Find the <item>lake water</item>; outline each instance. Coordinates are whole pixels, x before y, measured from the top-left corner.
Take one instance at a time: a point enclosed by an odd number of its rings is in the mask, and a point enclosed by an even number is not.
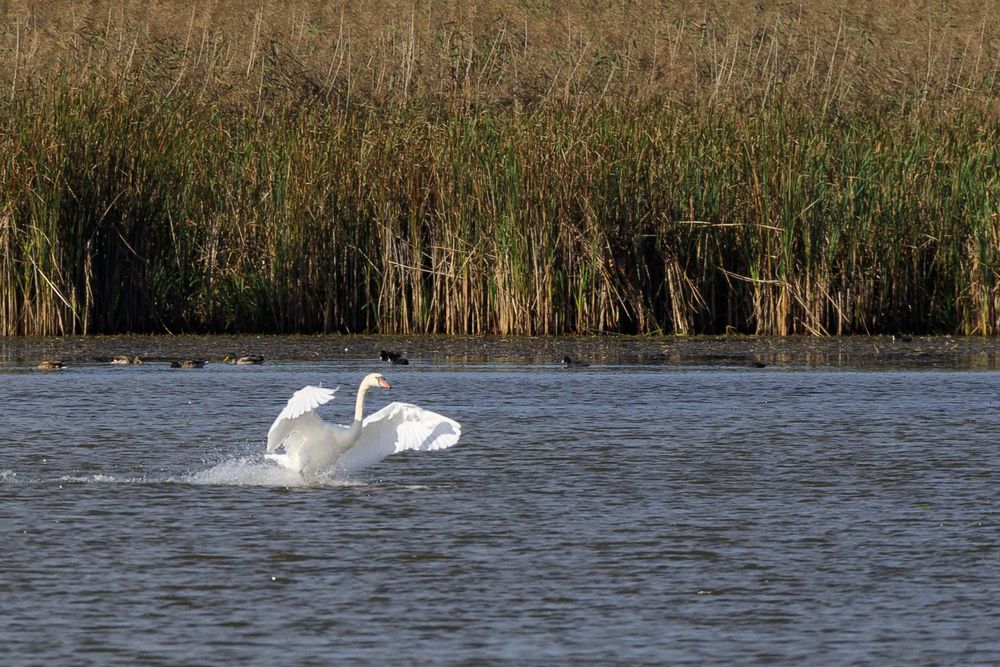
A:
[[[406,368],[382,368],[394,389],[370,395],[369,412],[394,399],[416,403],[462,422],[462,442],[448,451],[397,455],[352,478],[305,486],[262,459],[266,430],[292,391],[306,384],[343,385],[338,398],[319,412],[333,421],[351,414],[355,385],[377,363],[340,359],[170,371],[163,363],[132,367],[86,364],[53,373],[7,367],[0,375],[0,452],[0,662],[11,664],[330,664],[338,662],[466,662],[499,661],[832,664],[996,664],[1000,659],[1000,579],[997,506],[1000,499],[1000,375],[993,371],[650,365],[601,365],[565,370],[553,364],[416,363]]]

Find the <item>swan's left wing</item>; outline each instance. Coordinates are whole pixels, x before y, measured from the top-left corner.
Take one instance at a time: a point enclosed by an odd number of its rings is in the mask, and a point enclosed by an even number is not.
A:
[[[337,467],[349,472],[358,470],[374,464],[390,455],[408,450],[429,451],[447,448],[456,444],[461,434],[461,427],[459,423],[449,418],[411,404],[394,402],[364,419],[361,435],[353,446],[338,459]]]
[[[315,427],[315,423],[322,421],[312,412],[315,408],[332,400],[339,387],[332,389],[314,386],[307,386],[295,392],[269,429],[267,451],[269,453],[274,452],[295,430],[297,426],[307,425]]]

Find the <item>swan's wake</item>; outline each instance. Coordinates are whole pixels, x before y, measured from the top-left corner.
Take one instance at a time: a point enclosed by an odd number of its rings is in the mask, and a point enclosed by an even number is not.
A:
[[[73,485],[104,484],[142,485],[173,484],[204,486],[235,486],[288,488],[292,487],[313,488],[352,486],[365,485],[363,481],[349,478],[321,475],[306,479],[300,474],[281,467],[258,457],[225,460],[207,469],[183,474],[157,476],[101,473],[63,475],[51,477],[26,476],[10,470],[0,470],[0,484],[20,485],[31,484]]]

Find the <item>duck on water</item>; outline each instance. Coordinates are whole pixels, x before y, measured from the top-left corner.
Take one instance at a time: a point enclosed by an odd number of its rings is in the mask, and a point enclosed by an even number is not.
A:
[[[113,365],[143,365],[143,360],[138,356],[120,355],[113,358],[110,363]]]
[[[170,368],[194,369],[198,368],[202,368],[208,363],[204,360],[176,360],[170,362]]]
[[[246,355],[238,357],[234,355],[228,354],[223,358],[223,362],[235,365],[259,365],[264,363],[264,357],[259,355]]]

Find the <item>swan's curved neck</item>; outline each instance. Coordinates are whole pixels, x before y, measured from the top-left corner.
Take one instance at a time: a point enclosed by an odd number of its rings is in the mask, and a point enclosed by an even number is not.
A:
[[[357,395],[354,420],[358,422],[362,421],[363,415],[364,402],[369,388],[366,384],[362,384],[359,388]]]

